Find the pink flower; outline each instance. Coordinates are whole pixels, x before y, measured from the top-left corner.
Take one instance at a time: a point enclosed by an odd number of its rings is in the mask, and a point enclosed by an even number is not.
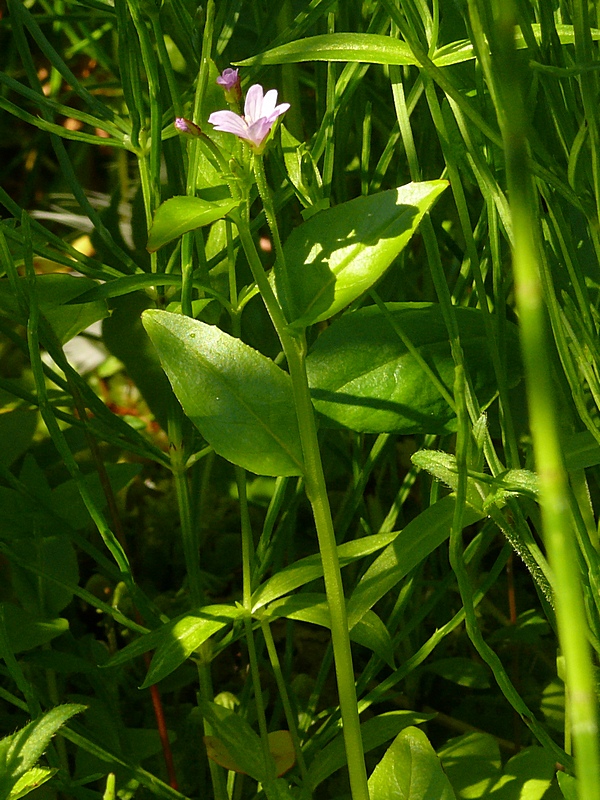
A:
[[[201,135],[201,131],[200,127],[193,122],[184,118],[176,118],[174,125],[177,131],[182,134],[192,136],[197,136]]]
[[[238,103],[242,96],[240,81],[238,73],[239,69],[226,68],[220,76],[216,79],[216,83],[223,87],[227,103]]]
[[[262,86],[256,84],[249,89],[245,99],[244,115],[240,116],[229,110],[215,112],[211,114],[208,121],[214,126],[216,130],[232,133],[249,142],[253,149],[258,153],[262,152],[265,141],[276,119],[290,108],[290,103],[284,103],[277,105],[277,90],[270,90],[264,95]]]

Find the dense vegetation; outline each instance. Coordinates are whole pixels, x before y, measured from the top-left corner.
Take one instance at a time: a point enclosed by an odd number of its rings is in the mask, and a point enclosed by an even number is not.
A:
[[[310,0],[8,0],[0,24],[0,175],[0,699],[0,800],[131,798],[430,800],[459,798],[599,800],[596,670],[600,651],[600,346],[600,134],[597,8],[582,0]]]

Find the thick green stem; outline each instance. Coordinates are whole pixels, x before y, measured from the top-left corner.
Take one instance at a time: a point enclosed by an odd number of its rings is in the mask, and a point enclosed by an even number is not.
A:
[[[517,307],[519,315],[533,445],[539,481],[543,531],[550,566],[554,573],[556,615],[560,644],[565,660],[565,681],[575,750],[579,797],[591,800],[600,799],[600,757],[598,743],[597,702],[581,582],[569,506],[569,488],[561,447],[559,417],[552,378],[552,365],[548,356],[551,346],[548,338],[544,296],[540,275],[538,202],[529,167],[528,125],[529,121],[519,75],[515,68],[517,62],[514,41],[515,20],[513,3],[508,3],[500,8],[494,33],[497,39],[495,72],[498,76],[500,103],[498,115],[503,137],[514,240],[513,261]]]

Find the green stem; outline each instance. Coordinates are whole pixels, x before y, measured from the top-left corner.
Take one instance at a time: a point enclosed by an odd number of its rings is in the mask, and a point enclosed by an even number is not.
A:
[[[575,748],[579,797],[594,800],[600,799],[600,757],[598,742],[597,701],[581,582],[569,510],[568,480],[561,448],[559,419],[552,376],[552,365],[548,355],[551,347],[547,333],[544,296],[540,274],[538,197],[531,177],[528,138],[529,114],[525,107],[520,74],[515,70],[516,58],[514,42],[515,21],[513,4],[508,2],[498,10],[500,15],[494,32],[497,39],[497,62],[494,66],[501,87],[498,117],[503,137],[514,240],[513,263],[515,278],[515,293],[521,328],[521,336],[534,452],[539,479],[543,534],[550,565],[555,577],[555,604],[560,645],[565,658],[565,680]]]
[[[294,747],[299,768],[303,780],[307,785],[307,779],[308,775],[297,727],[296,716],[292,707],[286,685],[277,651],[270,626],[267,620],[262,619],[261,622],[261,627],[267,648],[267,650],[282,702],[287,722]]]
[[[316,422],[306,372],[306,341],[304,333],[293,332],[288,328],[285,318],[264,270],[247,224],[237,213],[233,218],[238,227],[240,239],[254,277],[279,337],[286,357],[291,378],[303,455],[306,492],[312,507],[323,567],[325,587],[331,618],[332,640],[349,774],[353,800],[368,800],[369,796],[360,727],[346,607],[333,524],[317,435]]]

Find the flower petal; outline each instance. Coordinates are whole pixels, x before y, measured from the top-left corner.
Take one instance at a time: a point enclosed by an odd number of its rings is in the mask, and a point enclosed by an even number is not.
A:
[[[243,118],[231,111],[227,110],[212,112],[207,121],[214,126],[216,130],[232,133],[243,138],[248,138],[248,126]]]
[[[263,89],[261,85],[255,84],[248,90],[245,101],[244,114],[246,121],[249,125],[261,118],[264,115],[262,111],[263,101]]]
[[[261,116],[269,117],[275,108],[277,101],[277,97],[278,93],[276,89],[273,89],[266,92],[262,103],[262,107]]]
[[[273,124],[267,118],[262,117],[249,126],[247,138],[257,147],[261,147],[260,146],[270,131]]]
[[[267,118],[271,124],[281,115],[287,111],[290,107],[290,103],[282,103],[274,108],[272,112],[267,116]]]

